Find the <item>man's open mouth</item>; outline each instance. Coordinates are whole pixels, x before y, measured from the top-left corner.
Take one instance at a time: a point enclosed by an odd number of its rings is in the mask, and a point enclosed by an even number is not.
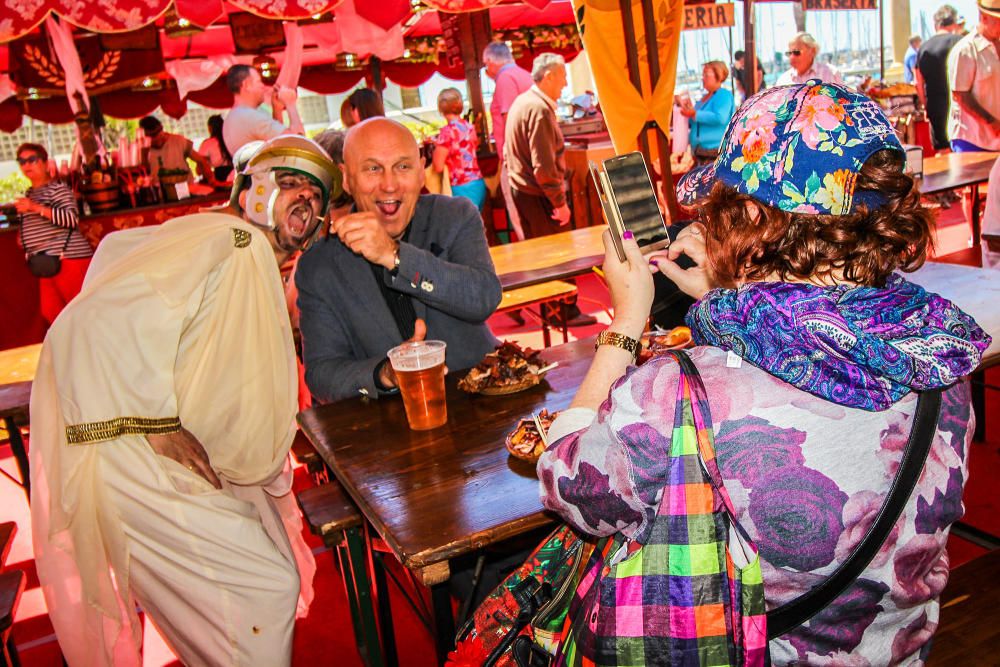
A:
[[[387,200],[379,200],[375,202],[377,207],[382,214],[386,216],[392,216],[397,213],[401,205],[401,200],[393,199],[389,199]]]
[[[297,206],[289,212],[287,224],[289,231],[297,235],[305,233],[311,223],[314,216],[312,211],[309,207],[301,206]]]

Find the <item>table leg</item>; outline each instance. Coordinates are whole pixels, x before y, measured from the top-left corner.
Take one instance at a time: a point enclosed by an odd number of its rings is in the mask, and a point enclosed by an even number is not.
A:
[[[972,218],[971,222],[972,232],[972,246],[980,244],[981,229],[980,210],[981,198],[978,184],[971,185],[972,195],[972,210],[971,214]]]
[[[431,586],[432,600],[436,633],[435,641],[438,664],[444,664],[448,653],[454,649],[455,637],[455,627],[448,582],[445,581]]]
[[[375,585],[376,597],[376,606],[385,664],[389,667],[398,667],[398,662],[397,650],[388,589],[386,579],[385,563],[383,554],[375,551],[371,546],[372,543],[370,537],[367,541],[372,560],[372,574]]]
[[[357,598],[364,642],[363,648],[367,664],[373,667],[380,667],[384,664],[371,592],[371,587],[367,573],[367,558],[365,544],[361,527],[356,526],[345,530],[345,535],[347,543],[350,563],[350,570]]]
[[[5,416],[4,421],[5,427],[7,431],[12,453],[15,459],[21,479],[21,483],[30,502],[30,476],[28,459],[21,434],[13,416]]]
[[[985,441],[985,392],[986,386],[985,371],[981,370],[977,370],[970,376],[970,385],[972,409],[975,416],[975,427],[973,439],[977,441]]]

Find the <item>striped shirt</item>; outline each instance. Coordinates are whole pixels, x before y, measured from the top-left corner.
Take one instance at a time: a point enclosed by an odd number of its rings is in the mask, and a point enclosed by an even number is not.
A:
[[[37,213],[29,212],[22,214],[22,243],[27,256],[43,252],[52,255],[61,255],[66,258],[85,258],[93,256],[93,249],[78,229],[79,213],[73,192],[63,181],[54,180],[38,188],[29,188],[26,193],[27,198],[52,209],[52,221]],[[70,238],[64,254],[62,250],[66,244],[68,229]]]

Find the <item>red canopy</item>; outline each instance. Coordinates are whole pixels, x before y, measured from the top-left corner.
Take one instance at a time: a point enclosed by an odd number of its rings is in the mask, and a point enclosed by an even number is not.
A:
[[[139,118],[160,107],[172,118],[184,115],[187,101],[218,109],[231,107],[232,99],[222,76],[206,89],[191,92],[182,100],[164,68],[165,61],[230,57],[237,51],[227,17],[237,12],[249,11],[258,16],[277,19],[313,18],[337,6],[342,0],[285,0],[281,16],[261,7],[282,4],[253,0],[174,0],[177,14],[207,28],[192,35],[169,37],[162,14],[172,4],[167,0],[116,0],[115,22],[105,21],[110,13],[103,3],[72,3],[68,0],[40,0],[46,10],[28,12],[34,23],[26,28],[28,17],[19,17],[5,30],[0,22],[0,41],[20,30],[23,37],[0,47],[0,72],[9,71],[23,98],[11,97],[0,104],[0,131],[12,132],[21,125],[24,114],[49,123],[67,123],[73,119],[57,76],[44,77],[45,68],[23,56],[30,45],[42,59],[51,58],[40,30],[33,30],[50,10],[91,32],[111,32],[116,26],[127,25],[136,30],[155,22],[157,27],[145,30],[159,41],[159,48],[136,51],[133,44],[103,50],[96,46],[101,38],[78,29],[76,39],[84,71],[89,73],[100,67],[105,51],[118,50],[117,65],[98,82],[88,81],[88,90],[99,99],[103,113],[117,118]],[[514,40],[520,64],[527,68],[538,51],[556,51],[571,60],[580,52],[570,0],[533,0],[541,9],[520,2],[490,7],[491,27],[500,38]],[[389,81],[405,87],[415,87],[427,81],[436,71],[453,80],[465,79],[462,65],[450,66],[435,56],[443,46],[437,11],[425,11],[414,20],[410,19],[409,0],[356,0],[356,11],[374,24],[399,16],[401,4],[411,24],[404,29],[407,58],[382,63],[382,72]],[[302,23],[305,48],[299,86],[322,95],[351,91],[367,75],[363,54],[357,54],[350,69],[329,44],[340,42],[334,21]],[[465,9],[482,7],[480,0],[448,0],[447,4],[465,3]],[[64,12],[62,8],[72,4],[88,6]],[[283,53],[271,52],[281,65]],[[23,99],[28,88],[35,89],[29,99]],[[138,72],[134,64],[142,62],[145,68]],[[234,57],[249,62],[249,56]]]

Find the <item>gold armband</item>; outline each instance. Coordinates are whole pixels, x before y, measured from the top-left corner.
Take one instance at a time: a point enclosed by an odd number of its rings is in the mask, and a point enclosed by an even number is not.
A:
[[[602,345],[609,345],[621,348],[629,352],[635,361],[638,355],[640,345],[639,341],[626,335],[615,332],[609,330],[605,330],[598,335],[596,341],[595,350]]]
[[[125,435],[141,435],[174,433],[182,429],[179,417],[157,418],[129,417],[121,417],[109,420],[72,425],[66,426],[66,437],[69,445],[94,443],[110,440]]]

